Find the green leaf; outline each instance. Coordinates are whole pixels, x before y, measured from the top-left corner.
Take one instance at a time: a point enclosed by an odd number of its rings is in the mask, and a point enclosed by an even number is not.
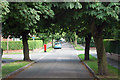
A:
[[[74,8],[74,3],[70,3],[70,9]]]

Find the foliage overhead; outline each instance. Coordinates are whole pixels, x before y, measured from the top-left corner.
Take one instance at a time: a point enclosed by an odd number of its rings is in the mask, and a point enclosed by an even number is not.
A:
[[[4,19],[3,15],[5,15],[10,12],[9,7],[9,3],[8,2],[3,0],[4,1],[0,1],[0,22],[4,21]]]
[[[10,14],[9,12],[6,16],[5,15],[6,19],[3,24],[3,30],[4,36],[12,35],[13,36],[17,37],[21,36],[21,34],[25,32],[25,33],[29,34],[27,33],[35,33],[35,29],[38,27],[41,27],[36,25],[39,20],[40,22],[40,18],[43,17],[47,19],[49,17],[53,17],[54,13],[51,8],[50,6],[52,6],[48,3],[44,3],[40,2],[39,3],[35,2],[37,3],[9,3]],[[7,29],[7,33],[6,31]]]

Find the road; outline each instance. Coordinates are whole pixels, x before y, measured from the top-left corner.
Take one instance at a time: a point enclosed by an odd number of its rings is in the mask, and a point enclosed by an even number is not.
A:
[[[54,49],[52,52],[48,53],[39,53],[39,52],[34,54],[34,55],[31,56],[31,59],[36,61],[37,62],[25,70],[19,73],[15,76],[13,77],[16,78],[66,78],[64,79],[71,78],[75,78],[75,80],[80,79],[78,78],[82,78],[88,80],[94,80],[93,77],[83,64],[81,63],[79,58],[78,58],[76,50],[75,50],[71,44],[67,43],[63,43],[62,45],[62,49]],[[88,79],[89,78],[91,79]]]

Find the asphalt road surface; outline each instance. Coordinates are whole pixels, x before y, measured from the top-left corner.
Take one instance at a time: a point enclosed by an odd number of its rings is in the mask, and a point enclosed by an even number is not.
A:
[[[19,73],[15,76],[13,77],[16,78],[78,78],[80,80],[85,79],[90,80],[94,80],[93,77],[83,64],[81,63],[79,58],[78,58],[76,50],[75,50],[71,44],[67,43],[63,43],[62,45],[62,49],[54,49],[52,52],[48,53],[39,53],[39,52],[31,56],[31,59],[36,61],[37,62],[25,70]]]

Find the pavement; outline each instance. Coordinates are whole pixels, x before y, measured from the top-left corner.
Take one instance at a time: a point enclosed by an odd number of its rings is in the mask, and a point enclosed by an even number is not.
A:
[[[108,56],[107,54],[107,59],[108,64],[118,69],[120,69],[120,66],[119,61],[116,60],[109,57]],[[91,50],[90,49],[90,54],[95,57],[97,58],[97,53],[95,49]],[[84,54],[86,52],[82,51],[77,51],[78,54]],[[85,48],[85,47],[79,44],[84,50]],[[110,53],[106,53],[108,54]],[[117,56],[116,58],[118,58]]]
[[[75,78],[75,80],[79,80],[81,78],[88,80],[94,80],[93,77],[86,67],[84,66],[78,57],[78,53],[77,52],[73,47],[71,44],[67,43],[63,43],[62,45],[62,49],[55,49],[51,52],[47,53],[40,53],[40,52],[33,54],[35,55],[31,54],[30,55],[31,59],[36,61],[37,62],[25,70],[21,72],[14,76],[14,78],[64,78],[64,80],[68,80],[71,78]],[[21,57],[23,56],[19,57],[19,60]],[[69,79],[67,79],[68,77]]]

